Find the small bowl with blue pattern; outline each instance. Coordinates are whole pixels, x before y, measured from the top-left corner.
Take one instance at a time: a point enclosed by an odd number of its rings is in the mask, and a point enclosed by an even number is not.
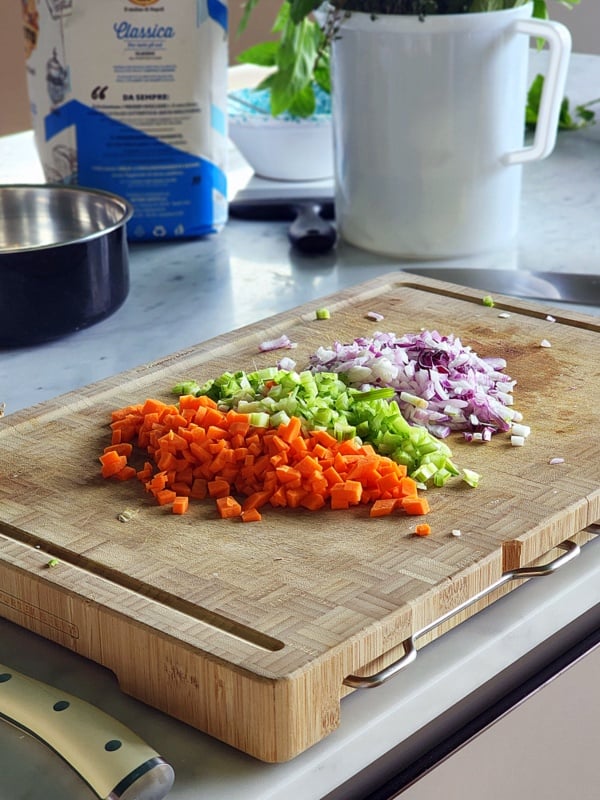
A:
[[[333,176],[333,146],[330,96],[321,90],[315,92],[317,102],[314,114],[309,117],[297,117],[287,113],[274,117],[270,111],[270,90],[244,88],[230,92],[228,98],[228,118],[230,139],[257,175],[263,178],[286,181],[308,181],[329,179]]]

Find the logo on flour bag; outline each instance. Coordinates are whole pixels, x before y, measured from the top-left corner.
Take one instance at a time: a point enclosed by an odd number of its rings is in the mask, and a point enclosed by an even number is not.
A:
[[[170,26],[164,26],[159,24],[148,26],[137,26],[125,21],[114,23],[113,28],[118,39],[167,39],[175,37],[175,30]]]

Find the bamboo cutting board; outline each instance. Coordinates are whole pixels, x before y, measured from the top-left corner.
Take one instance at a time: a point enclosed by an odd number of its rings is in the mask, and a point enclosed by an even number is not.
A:
[[[494,308],[485,307],[478,292],[401,273],[391,274],[318,302],[331,310],[330,320],[316,320],[314,302],[0,420],[0,614],[113,670],[126,692],[264,761],[285,761],[307,748],[338,726],[344,678],[397,658],[403,640],[499,580],[504,572],[535,561],[600,518],[600,441],[596,408],[600,389],[600,322],[594,318],[555,310],[553,323],[539,305],[498,297]],[[182,379],[206,380],[224,371],[273,365],[284,352],[259,353],[259,342],[285,333],[299,345],[292,353],[300,370],[315,347],[384,330],[400,335],[426,328],[454,334],[482,356],[504,356],[508,374],[517,380],[515,404],[533,430],[524,448],[516,448],[500,433],[489,444],[466,444],[457,433],[448,440],[457,463],[483,474],[479,489],[457,481],[429,491],[431,536],[414,537],[415,517],[368,518],[368,508],[317,512],[265,508],[262,523],[247,525],[217,519],[212,501],[192,503],[187,515],[178,516],[155,504],[137,480],[121,483],[101,479],[98,456],[110,440],[110,411],[152,396],[172,402],[171,387]],[[372,309],[385,315],[383,322],[373,323],[365,317]],[[117,518],[125,509],[136,512],[126,524]],[[565,458],[561,465],[549,465],[551,457]]]

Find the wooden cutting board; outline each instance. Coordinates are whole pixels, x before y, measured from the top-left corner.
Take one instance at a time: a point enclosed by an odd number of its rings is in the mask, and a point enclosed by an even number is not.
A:
[[[338,726],[344,677],[398,658],[403,640],[500,579],[504,571],[533,562],[600,517],[600,444],[597,409],[600,392],[600,321],[555,309],[552,323],[538,305],[500,297],[493,308],[483,306],[481,293],[403,273],[392,273],[319,302],[331,310],[330,320],[315,320],[315,302],[0,420],[0,614],[113,670],[126,692],[262,760],[283,762],[307,748]],[[515,448],[503,434],[487,444],[466,444],[458,433],[449,440],[457,464],[477,470],[484,477],[476,490],[456,481],[429,491],[431,536],[414,537],[415,517],[369,518],[367,507],[338,512],[266,509],[261,523],[247,525],[217,519],[212,501],[195,502],[183,517],[155,504],[137,480],[121,483],[101,479],[98,456],[110,438],[110,411],[152,397],[174,401],[169,389],[181,379],[207,380],[227,369],[250,369],[274,364],[284,353],[260,353],[259,342],[285,333],[299,345],[292,353],[300,369],[317,346],[383,330],[401,334],[426,328],[457,335],[481,356],[505,356],[508,374],[517,380],[515,404],[533,430],[525,447]],[[385,315],[381,323],[370,322],[365,315],[373,309]],[[137,512],[127,524],[117,518],[125,509]],[[551,457],[565,458],[561,465],[549,465]]]

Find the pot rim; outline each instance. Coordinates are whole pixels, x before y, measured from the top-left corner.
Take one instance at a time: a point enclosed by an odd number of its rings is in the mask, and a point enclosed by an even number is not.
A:
[[[84,244],[111,233],[126,225],[133,215],[134,211],[133,205],[123,196],[107,191],[80,185],[74,185],[55,183],[44,183],[38,184],[24,183],[22,184],[5,184],[0,186],[0,196],[13,190],[32,190],[44,193],[51,191],[70,192],[78,194],[95,196],[108,201],[114,206],[121,209],[120,219],[96,231],[91,231],[84,235],[62,241],[50,242],[46,244],[38,244],[27,246],[19,245],[4,248],[0,247],[0,256],[23,254]]]

